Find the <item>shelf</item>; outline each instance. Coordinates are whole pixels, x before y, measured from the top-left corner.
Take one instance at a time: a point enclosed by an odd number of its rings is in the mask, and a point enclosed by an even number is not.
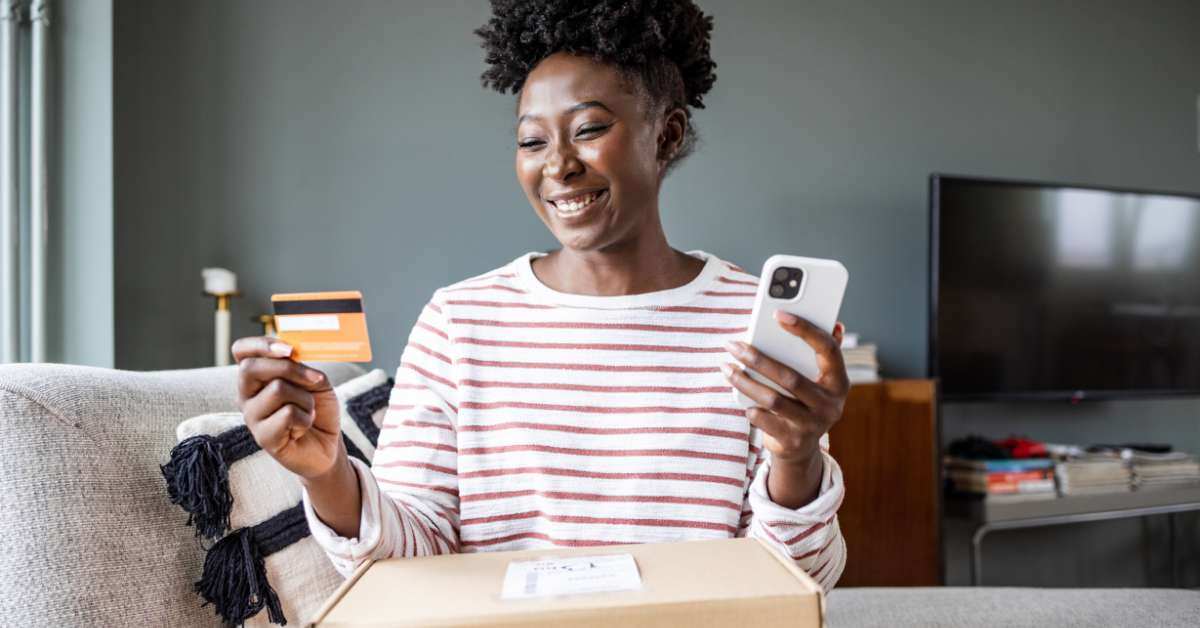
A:
[[[1200,508],[1200,485],[1194,484],[1186,487],[1168,488],[1163,487],[1120,493],[1066,496],[1048,500],[1008,503],[989,503],[982,499],[971,499],[947,498],[945,504],[948,515],[958,518],[965,518],[979,523],[994,524],[1060,517],[1077,519],[1092,513],[1116,513],[1127,510],[1158,509],[1167,512],[1177,505],[1181,511]]]
[[[986,535],[992,531],[1078,523],[1157,515],[1171,515],[1175,513],[1200,510],[1200,485],[1192,484],[1176,488],[1156,488],[1120,493],[1070,496],[1016,503],[988,503],[982,499],[947,498],[944,503],[948,516],[970,520],[975,529],[971,542],[971,583],[976,586],[982,582],[982,543]],[[1172,516],[1169,543],[1174,543],[1174,521]]]

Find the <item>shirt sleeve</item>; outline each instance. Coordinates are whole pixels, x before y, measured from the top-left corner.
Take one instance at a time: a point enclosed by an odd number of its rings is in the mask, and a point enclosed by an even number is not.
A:
[[[317,518],[306,490],[303,503],[311,532],[339,572],[347,577],[366,560],[451,553],[459,551],[459,503],[457,473],[457,390],[448,328],[436,295],[422,311],[402,355],[381,430],[372,467],[351,458],[359,480],[362,502],[358,538],[343,538]]]
[[[762,434],[754,427],[754,445],[759,453],[751,481],[746,492],[746,505],[742,508],[749,511],[749,517],[743,517],[739,536],[751,536],[766,542],[782,554],[790,558],[828,592],[834,587],[845,566],[846,546],[838,525],[837,514],[844,496],[844,487],[841,470],[836,461],[828,452],[828,434],[821,437],[820,452],[823,462],[822,478],[818,495],[812,502],[798,509],[787,508],[772,502],[767,489],[767,480],[771,467],[770,451],[762,447]]]

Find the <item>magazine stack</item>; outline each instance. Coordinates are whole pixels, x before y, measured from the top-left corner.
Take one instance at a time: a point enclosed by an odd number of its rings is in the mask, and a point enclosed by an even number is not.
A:
[[[841,347],[849,381],[853,384],[878,382],[880,379],[876,345],[860,343],[858,335],[854,333],[845,333]]]
[[[1158,487],[1170,487],[1200,484],[1200,462],[1193,455],[1183,452],[1172,452],[1158,454],[1132,451],[1129,456],[1135,483],[1139,490],[1150,489]]]
[[[1094,452],[1072,457],[1058,464],[1056,470],[1060,490],[1063,496],[1127,492],[1132,490],[1133,482],[1131,470],[1118,452]]]
[[[1023,502],[1055,498],[1054,462],[1048,458],[1006,459],[977,459],[947,458],[945,462],[946,477],[955,493],[982,498],[993,503]]]

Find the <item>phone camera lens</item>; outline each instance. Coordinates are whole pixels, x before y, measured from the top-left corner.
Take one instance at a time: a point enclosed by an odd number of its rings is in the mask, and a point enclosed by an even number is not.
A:
[[[774,298],[788,300],[794,299],[800,294],[804,276],[804,270],[800,268],[783,266],[778,268],[771,273],[772,279],[769,291],[769,295]]]

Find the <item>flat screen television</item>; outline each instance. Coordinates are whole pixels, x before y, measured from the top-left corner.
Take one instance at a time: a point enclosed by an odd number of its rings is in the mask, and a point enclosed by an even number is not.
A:
[[[937,175],[930,176],[930,375],[940,379],[940,391],[945,399],[1069,399],[1180,395],[1200,395],[1200,195]]]

